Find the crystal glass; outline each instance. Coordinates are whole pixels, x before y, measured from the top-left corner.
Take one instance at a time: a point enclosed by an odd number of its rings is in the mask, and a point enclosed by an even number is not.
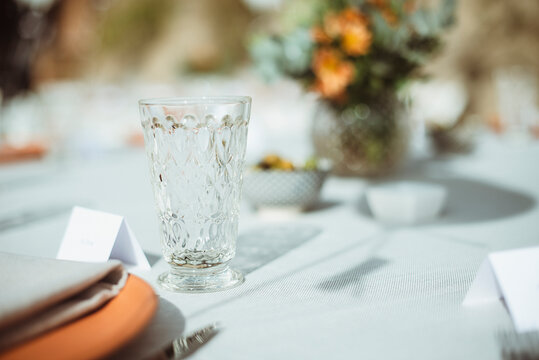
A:
[[[156,207],[160,223],[160,232],[163,255],[171,270],[158,276],[158,282],[163,288],[174,291],[193,292],[217,291],[239,285],[244,279],[241,273],[229,268],[228,264],[235,254],[243,170],[251,101],[250,97],[232,97],[171,98],[140,100],[139,106]]]

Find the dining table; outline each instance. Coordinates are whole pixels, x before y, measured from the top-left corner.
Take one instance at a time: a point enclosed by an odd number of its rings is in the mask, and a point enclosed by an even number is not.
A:
[[[145,358],[174,338],[213,323],[219,323],[219,333],[192,355],[194,359],[501,359],[503,347],[499,334],[515,332],[513,322],[502,301],[492,301],[479,306],[463,306],[462,302],[481,264],[491,252],[539,245],[539,141],[514,141],[488,133],[479,133],[472,150],[464,154],[426,154],[410,157],[397,171],[382,178],[341,177],[332,175],[326,179],[318,204],[304,211],[288,208],[256,209],[242,199],[236,255],[231,265],[245,274],[245,283],[225,291],[193,294],[169,292],[158,287],[156,279],[168,266],[162,258],[158,226],[145,151],[139,147],[123,148],[81,156],[51,156],[41,160],[0,165],[0,251],[55,259],[74,205],[123,216],[148,258],[152,270],[132,269],[133,273],[151,284],[159,298],[159,308],[154,318],[138,337],[114,354],[112,358]],[[421,181],[443,185],[449,194],[441,215],[431,221],[409,225],[386,224],[373,217],[364,194],[371,185],[400,180]]]

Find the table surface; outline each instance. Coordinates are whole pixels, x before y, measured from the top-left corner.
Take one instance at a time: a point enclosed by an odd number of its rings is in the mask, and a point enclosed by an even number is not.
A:
[[[410,161],[395,179],[418,179],[441,183],[449,189],[448,205],[442,217],[428,224],[405,227],[387,227],[374,220],[365,203],[363,195],[368,182],[360,179],[331,177],[325,184],[320,205],[315,210],[304,213],[280,213],[256,212],[243,202],[235,266],[246,273],[246,282],[233,290],[208,294],[177,294],[156,289],[161,298],[160,310],[149,328],[117,357],[127,357],[147,353],[179,334],[218,321],[224,326],[221,333],[192,357],[198,359],[346,358],[454,359],[459,358],[492,359],[501,356],[496,334],[513,328],[511,320],[501,301],[475,308],[462,307],[461,302],[486,254],[493,251],[537,245],[539,241],[539,143],[507,144],[493,137],[483,137],[471,155]],[[75,205],[124,215],[153,265],[151,272],[136,272],[155,286],[155,277],[167,268],[160,256],[157,225],[145,156],[141,148],[108,153],[89,159],[65,159],[0,166],[0,251],[48,257],[55,257],[69,218],[70,209]]]

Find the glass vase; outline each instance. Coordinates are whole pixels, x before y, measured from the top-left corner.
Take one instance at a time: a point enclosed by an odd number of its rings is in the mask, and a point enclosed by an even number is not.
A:
[[[402,163],[406,156],[408,147],[410,130],[405,118],[405,105],[393,95],[386,95],[342,109],[338,109],[324,101],[320,101],[313,120],[312,133],[313,144],[318,157],[326,158],[332,161],[334,174],[345,176],[355,176],[374,177],[386,175],[392,172]]]

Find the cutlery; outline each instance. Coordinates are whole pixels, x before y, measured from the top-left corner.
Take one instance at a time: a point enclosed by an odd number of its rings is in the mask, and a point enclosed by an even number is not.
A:
[[[216,335],[221,328],[219,324],[215,323],[199,329],[188,335],[180,337],[174,340],[168,345],[152,356],[147,359],[151,360],[159,360],[163,359],[172,360],[177,360],[184,359],[191,355]]]
[[[535,331],[524,333],[517,333],[513,331],[504,331],[497,334],[497,338],[501,352],[501,358],[504,360],[528,360],[539,359],[539,331]]]

